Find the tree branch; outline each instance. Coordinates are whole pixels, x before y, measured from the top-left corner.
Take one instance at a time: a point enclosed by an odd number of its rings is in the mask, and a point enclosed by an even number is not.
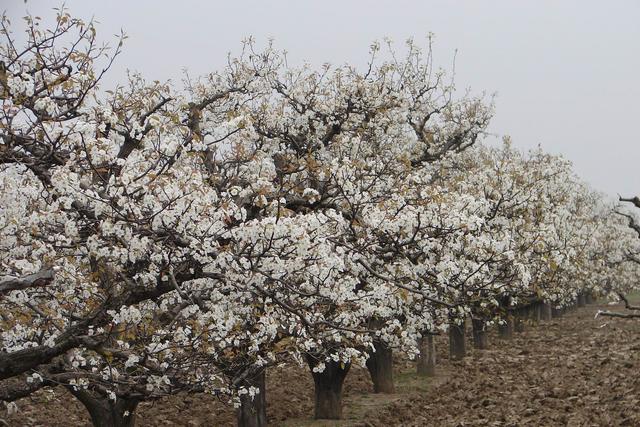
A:
[[[624,198],[621,196],[619,196],[619,201],[624,202],[628,202],[634,204],[636,207],[640,208],[640,198],[637,196],[636,196],[632,198]]]
[[[623,313],[608,311],[598,311],[595,317],[602,316],[614,317],[623,318],[640,318],[640,313]]]
[[[0,294],[8,293],[9,291],[20,290],[33,287],[41,287],[46,286],[52,282],[54,278],[54,269],[47,269],[33,274],[21,277],[14,277],[6,276],[0,278]]]
[[[626,309],[631,310],[636,310],[636,311],[640,310],[640,306],[635,306],[631,305],[626,297],[621,293],[618,294],[618,295],[622,302],[623,301],[625,305],[625,307]]]

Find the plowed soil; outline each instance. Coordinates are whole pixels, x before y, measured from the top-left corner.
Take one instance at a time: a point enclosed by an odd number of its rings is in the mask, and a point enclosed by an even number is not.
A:
[[[490,334],[490,349],[481,351],[469,350],[469,356],[459,363],[446,360],[446,337],[437,337],[440,354],[438,377],[428,379],[417,378],[409,361],[398,361],[396,371],[397,393],[393,395],[373,395],[367,372],[359,368],[352,369],[345,383],[344,420],[337,422],[312,421],[313,407],[313,384],[310,376],[304,369],[296,367],[273,369],[268,373],[267,384],[268,416],[271,425],[302,426],[640,426],[640,319],[593,318],[598,309],[622,309],[618,307],[592,305],[569,312],[560,318],[528,327],[509,341],[499,341],[495,335]],[[137,417],[139,426],[219,426],[234,425],[234,411],[227,405],[205,395],[178,396],[140,405]],[[88,416],[82,407],[63,390],[49,390],[18,402],[20,413],[9,416],[0,413],[0,425],[19,426],[90,426]]]

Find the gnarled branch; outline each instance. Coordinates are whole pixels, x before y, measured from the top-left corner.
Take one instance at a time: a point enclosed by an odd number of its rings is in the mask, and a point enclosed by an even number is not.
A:
[[[6,276],[0,278],[0,294],[11,292],[9,291],[20,290],[35,287],[39,287],[46,286],[52,282],[54,278],[54,269],[47,269],[33,274],[21,277],[14,277]]]

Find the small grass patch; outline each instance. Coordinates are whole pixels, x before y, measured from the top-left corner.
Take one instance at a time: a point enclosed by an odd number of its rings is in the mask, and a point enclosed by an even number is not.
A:
[[[640,303],[640,291],[636,291],[626,296],[631,304],[636,304]]]

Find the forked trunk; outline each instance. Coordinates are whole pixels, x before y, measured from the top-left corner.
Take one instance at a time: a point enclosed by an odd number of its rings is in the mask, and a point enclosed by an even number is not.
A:
[[[384,343],[379,341],[374,342],[375,351],[369,352],[369,357],[367,360],[366,365],[370,374],[373,384],[374,393],[394,393],[395,389],[393,379],[393,364],[392,349]]]
[[[252,397],[249,393],[243,394],[240,398],[240,402],[241,406],[237,409],[237,422],[239,427],[262,427],[267,425],[266,408],[266,389],[265,374],[266,370],[263,369],[251,378],[245,380],[246,387],[255,387],[259,392]]]
[[[420,376],[435,376],[436,372],[436,351],[434,338],[432,334],[428,333],[424,333],[422,337],[419,340],[419,354],[417,362],[417,374]]]
[[[340,419],[342,416],[342,389],[344,381],[350,368],[350,364],[342,364],[339,362],[325,362],[325,369],[321,372],[314,372],[313,370],[321,360],[316,358],[311,355],[307,355],[307,361],[312,371],[315,389],[315,419]]]
[[[106,397],[96,396],[85,390],[75,390],[69,386],[69,390],[85,407],[90,415],[93,426],[98,427],[131,427],[135,426],[136,415],[135,411],[139,402],[137,399],[129,399],[117,397],[115,401]]]
[[[451,321],[449,327],[449,352],[451,360],[459,360],[463,359],[466,355],[465,331],[465,327],[464,323],[459,325],[455,321]]]
[[[483,350],[488,348],[488,337],[486,323],[484,319],[478,318],[473,318],[472,320],[473,338],[474,348],[477,349]]]

